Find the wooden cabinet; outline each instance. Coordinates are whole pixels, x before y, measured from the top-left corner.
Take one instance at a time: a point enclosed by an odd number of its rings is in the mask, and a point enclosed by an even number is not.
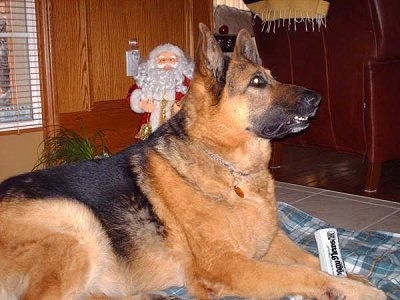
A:
[[[117,151],[130,144],[137,129],[139,116],[131,111],[124,98],[133,80],[125,75],[125,51],[129,49],[129,38],[137,38],[141,53],[144,57],[157,45],[168,42],[178,45],[185,52],[193,56],[197,42],[198,23],[202,22],[212,27],[212,0],[199,1],[191,0],[57,0],[40,0],[38,4],[41,38],[41,54],[42,62],[45,106],[48,125],[56,124],[79,131],[82,124],[89,133],[100,129],[106,131],[106,137],[112,151]]]

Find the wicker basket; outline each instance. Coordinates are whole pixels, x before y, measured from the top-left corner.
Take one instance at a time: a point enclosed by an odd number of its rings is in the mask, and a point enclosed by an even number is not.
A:
[[[223,52],[232,52],[234,48],[236,40],[236,35],[225,34],[223,35],[215,35],[215,37],[219,44]]]

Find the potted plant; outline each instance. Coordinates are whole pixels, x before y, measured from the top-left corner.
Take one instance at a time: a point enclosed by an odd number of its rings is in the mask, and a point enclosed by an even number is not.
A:
[[[84,160],[108,157],[111,153],[107,147],[104,132],[100,130],[96,131],[91,137],[84,136],[72,130],[61,127],[56,130],[54,135],[46,137],[41,143],[40,146],[42,150],[34,167],[34,170],[43,167],[49,167],[66,164],[73,162]]]

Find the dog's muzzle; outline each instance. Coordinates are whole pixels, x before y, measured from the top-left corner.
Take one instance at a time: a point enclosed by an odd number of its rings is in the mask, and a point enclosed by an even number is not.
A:
[[[295,133],[300,131],[308,127],[309,123],[309,118],[315,116],[317,110],[321,99],[320,95],[310,90],[306,90],[300,99],[297,109],[293,113],[293,115],[287,122],[289,133]]]
[[[277,139],[282,138],[289,134],[300,132],[309,126],[309,118],[315,116],[319,104],[321,100],[321,96],[313,91],[301,88],[300,91],[293,95],[288,99],[277,101],[266,111],[261,120],[257,118],[258,124],[261,128],[259,135],[265,138],[272,139]]]

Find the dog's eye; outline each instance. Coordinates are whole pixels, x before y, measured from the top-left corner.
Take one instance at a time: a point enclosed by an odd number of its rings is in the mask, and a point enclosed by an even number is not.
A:
[[[260,75],[257,75],[253,77],[250,82],[250,86],[258,88],[264,88],[267,84],[267,82],[265,78]]]

